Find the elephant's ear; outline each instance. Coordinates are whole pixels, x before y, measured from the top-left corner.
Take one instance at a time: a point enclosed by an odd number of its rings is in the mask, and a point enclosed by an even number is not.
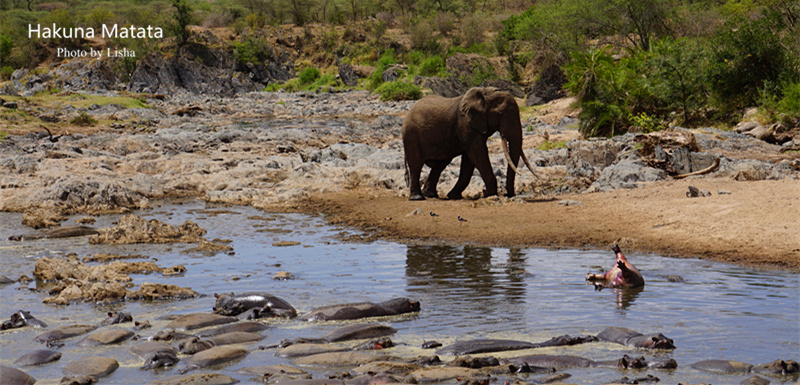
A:
[[[483,88],[472,88],[464,94],[459,105],[459,110],[462,115],[466,116],[472,111],[470,110],[480,113],[484,113],[486,110],[486,100],[484,96]]]

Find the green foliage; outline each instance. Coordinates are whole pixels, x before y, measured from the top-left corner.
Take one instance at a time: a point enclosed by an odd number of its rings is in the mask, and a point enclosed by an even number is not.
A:
[[[266,41],[250,37],[243,41],[231,43],[231,46],[233,50],[233,56],[237,61],[245,63],[264,63],[269,57],[269,47]]]
[[[435,34],[433,24],[428,18],[422,18],[422,17],[415,20],[411,20],[407,26],[405,26],[405,30],[410,36],[411,44],[413,49],[423,51],[429,53],[437,53],[441,51],[441,46],[438,40],[438,35]]]
[[[536,147],[538,150],[545,151],[556,149],[566,148],[566,141],[552,141],[546,140],[538,146]]]
[[[377,61],[377,65],[384,68],[390,65],[398,63],[399,61],[396,54],[394,50],[388,50],[383,52]]]
[[[800,83],[790,83],[783,87],[783,97],[779,103],[779,112],[796,117],[800,117]]]
[[[167,28],[171,31],[176,38],[176,41],[179,46],[185,45],[188,41],[191,35],[190,30],[189,32],[188,27],[192,22],[192,14],[193,10],[191,5],[185,0],[171,0],[171,4],[175,10],[172,21]]]
[[[416,100],[420,98],[422,94],[419,87],[412,83],[401,81],[396,81],[392,82],[387,82],[382,84],[375,89],[375,92],[378,93],[383,101],[393,100],[397,101],[402,100]]]
[[[485,80],[499,79],[493,66],[487,62],[476,61],[472,65],[472,73],[469,75],[463,75],[458,78],[461,82],[470,86],[480,86]]]
[[[315,81],[320,78],[321,74],[320,70],[312,66],[310,66],[303,69],[298,76],[299,81],[303,85],[307,85],[311,84]]]
[[[714,49],[707,72],[710,89],[723,109],[733,109],[754,105],[759,97],[759,92],[776,93],[775,85],[780,83],[781,79],[795,77],[798,69],[793,68],[788,51],[782,43],[779,33],[783,26],[772,14],[754,20],[732,19],[723,25],[713,39]]]
[[[442,57],[438,55],[434,55],[424,60],[420,65],[419,74],[425,76],[437,76],[442,77],[446,76],[446,66],[445,61]]]
[[[4,64],[7,60],[11,53],[11,51],[14,45],[11,37],[4,34],[0,34],[0,64]]]

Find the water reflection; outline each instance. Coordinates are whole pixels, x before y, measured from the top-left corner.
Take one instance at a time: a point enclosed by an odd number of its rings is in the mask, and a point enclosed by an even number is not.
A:
[[[467,246],[459,247],[442,245],[430,246],[408,245],[406,257],[406,276],[408,280],[408,291],[424,294],[428,297],[436,297],[448,302],[468,307],[471,310],[479,310],[486,313],[500,313],[509,315],[509,309],[518,308],[524,301],[526,294],[525,276],[526,256],[518,249],[510,249],[505,260],[493,257],[491,248]]]
[[[615,303],[618,310],[623,312],[630,307],[639,295],[644,290],[644,286],[641,286],[633,288],[610,288],[615,295]],[[594,291],[602,291],[605,287],[601,284],[594,282],[589,282],[588,284],[594,287]]]

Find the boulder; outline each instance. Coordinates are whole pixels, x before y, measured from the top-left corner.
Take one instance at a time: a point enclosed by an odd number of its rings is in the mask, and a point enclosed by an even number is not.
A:
[[[646,182],[652,182],[666,179],[667,173],[663,170],[650,167],[645,164],[642,160],[636,159],[626,159],[614,165],[605,168],[597,180],[591,185],[590,190],[597,191],[609,191],[622,188],[637,188],[639,183]]]
[[[339,64],[338,71],[339,77],[344,84],[349,87],[353,87],[357,85],[358,81],[358,77],[355,72],[354,68],[349,64],[345,63]]]
[[[187,220],[181,226],[177,227],[167,224],[156,219],[146,220],[133,214],[120,217],[118,226],[114,228],[99,229],[99,234],[90,237],[89,242],[93,244],[123,244],[146,243],[195,243],[200,242],[201,238],[207,232],[195,223]]]
[[[166,378],[156,380],[150,383],[150,385],[228,385],[238,383],[239,381],[229,376],[215,373],[197,373],[195,374],[191,374],[175,376],[171,376]]]
[[[0,365],[0,378],[3,384],[14,385],[32,385],[36,383],[36,379],[35,379],[26,373],[18,369]]]
[[[553,100],[566,96],[566,92],[563,87],[567,80],[565,75],[559,66],[555,65],[551,65],[543,70],[539,75],[538,79],[534,83],[526,98],[526,106],[533,106],[547,103]]]
[[[119,368],[119,363],[114,358],[100,357],[93,356],[81,358],[70,363],[61,370],[65,375],[80,376],[90,376],[98,378],[109,376],[111,374],[117,369]]]

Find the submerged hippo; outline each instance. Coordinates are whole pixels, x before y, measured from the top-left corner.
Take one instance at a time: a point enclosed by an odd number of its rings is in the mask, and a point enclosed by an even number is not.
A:
[[[29,366],[40,365],[56,361],[60,359],[62,355],[62,353],[50,350],[37,350],[30,353],[24,355],[20,357],[14,361],[14,365],[21,366]]]
[[[8,240],[13,241],[20,241],[40,239],[51,238],[60,238],[75,237],[98,234],[98,230],[89,226],[79,225],[69,225],[67,226],[61,226],[51,229],[41,230],[37,232],[19,235],[13,235],[8,237]]]
[[[185,360],[186,367],[179,372],[182,374],[194,369],[203,368],[222,365],[230,363],[230,362],[246,356],[249,352],[245,349],[237,347],[227,346],[216,346],[198,353],[190,357]]]
[[[228,345],[232,344],[253,342],[262,340],[265,337],[257,333],[245,332],[230,332],[202,339],[196,337],[192,337],[180,342],[179,345],[179,349],[180,353],[190,355],[209,349],[215,346]]]
[[[120,312],[116,313],[108,312],[108,318],[104,319],[99,325],[101,326],[105,326],[109,325],[129,322],[133,322],[133,318],[130,313]]]
[[[252,318],[275,317],[280,317],[293,318],[297,316],[297,312],[289,303],[282,299],[267,293],[252,292],[237,295],[233,293],[227,294],[215,294],[216,303],[213,309],[215,313],[230,316],[236,316],[246,312],[252,309],[256,311]]]
[[[710,372],[729,374],[741,374],[756,373],[770,375],[791,375],[800,373],[800,367],[796,361],[790,360],[776,360],[766,364],[758,365],[754,365],[742,362],[723,360],[704,360],[689,365],[695,369]]]
[[[574,337],[563,335],[565,336],[556,337],[544,342],[534,343],[524,341],[493,339],[481,339],[464,341],[460,341],[448,346],[442,348],[436,351],[437,354],[444,354],[448,353],[456,355],[460,355],[486,353],[517,350],[559,346],[569,346],[589,342],[597,341],[597,338],[592,336]]]
[[[641,369],[645,368],[656,369],[673,369],[677,368],[677,363],[674,359],[669,359],[661,361],[647,362],[644,357],[630,357],[626,355],[617,360],[601,361],[595,361],[581,357],[573,356],[547,355],[531,355],[527,356],[517,357],[502,361],[513,366],[511,370],[515,372],[541,371],[534,368],[545,369],[558,369],[584,367],[601,367],[631,369]]]
[[[420,311],[420,302],[401,297],[378,303],[365,302],[361,303],[354,303],[335,305],[315,309],[308,313],[298,318],[305,321],[352,320],[371,317],[398,315],[408,313]]]
[[[153,341],[146,341],[133,346],[130,350],[131,353],[143,359],[144,363],[141,369],[150,370],[165,367],[172,366],[179,361],[175,349],[170,345],[165,343]]]
[[[36,379],[35,379],[26,373],[18,369],[0,365],[0,379],[3,384],[18,385],[32,385],[36,383]]]
[[[12,314],[9,320],[3,322],[0,326],[0,330],[4,330],[24,327],[29,326],[37,328],[46,328],[47,326],[45,323],[37,319],[28,312],[23,310],[19,310],[18,312]]]
[[[612,248],[616,255],[616,263],[614,267],[603,274],[587,273],[586,280],[595,282],[599,287],[639,287],[645,284],[644,279],[635,266],[628,261],[621,251],[618,245],[614,244]]]
[[[654,349],[675,349],[672,339],[667,338],[662,333],[645,335],[626,328],[616,327],[608,327],[599,334],[597,338],[604,341],[613,342],[632,347]]]

